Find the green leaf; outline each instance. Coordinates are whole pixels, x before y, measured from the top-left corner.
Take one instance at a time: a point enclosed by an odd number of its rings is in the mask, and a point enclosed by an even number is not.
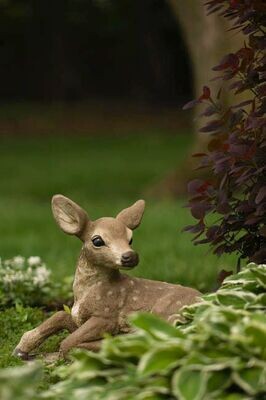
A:
[[[32,363],[21,367],[13,367],[1,370],[0,373],[0,396],[1,400],[18,400],[33,399],[38,385],[42,376],[42,370],[41,365],[36,363]]]
[[[156,316],[152,314],[146,313],[140,313],[138,314],[134,314],[130,316],[130,319],[135,326],[147,332],[157,339],[162,340],[169,338],[184,338],[184,334],[177,328],[174,327],[165,321]]]
[[[226,388],[230,385],[231,381],[231,374],[229,369],[225,369],[220,371],[210,372],[208,375],[207,387],[206,392],[206,398],[210,393],[213,397],[214,394],[216,396],[222,394]]]
[[[224,291],[217,292],[217,298],[220,304],[226,306],[231,306],[235,308],[243,308],[248,304],[246,303],[250,303],[255,302],[256,298],[255,294],[251,293],[251,292],[227,290],[222,290]]]
[[[265,309],[266,307],[266,293],[262,293],[258,295],[254,301],[255,302],[251,304],[253,305],[253,304],[255,305],[259,307],[257,308],[261,308]]]
[[[200,400],[204,399],[206,391],[207,377],[207,373],[203,372],[199,370],[194,370],[191,368],[183,368],[174,373],[173,377],[172,386],[172,390],[175,396],[180,400]]]
[[[243,389],[246,393],[251,395],[255,395],[259,393],[264,393],[266,396],[266,365],[263,367],[256,367],[246,368],[242,370],[233,373],[232,377],[235,383]]]
[[[135,333],[135,334],[120,335],[116,337],[112,337],[104,341],[102,347],[104,355],[109,358],[114,359],[120,358],[124,359],[132,357],[140,357],[151,347],[147,339],[142,333],[140,334]]]
[[[216,400],[253,400],[248,395],[248,397],[242,394],[244,393],[232,393],[228,394],[223,394],[219,395],[218,399]]]
[[[265,288],[266,286],[266,265],[262,265],[256,266],[254,263],[250,268],[250,269],[255,277],[256,277],[260,284]]]
[[[182,346],[183,345],[179,345],[168,343],[167,344],[151,351],[147,353],[142,357],[138,366],[138,373],[140,374],[147,375],[155,373],[159,373],[164,374],[178,362],[186,353],[186,352]]]
[[[66,313],[71,314],[71,310],[68,305],[63,304],[63,308]]]

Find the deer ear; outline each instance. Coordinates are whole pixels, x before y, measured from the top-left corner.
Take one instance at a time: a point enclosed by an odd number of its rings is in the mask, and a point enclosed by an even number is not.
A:
[[[68,198],[64,196],[59,194],[60,195],[54,195],[52,199],[52,211],[55,219],[60,228],[67,234],[75,235],[82,239],[82,235],[89,221],[87,214],[83,209],[74,202]]]
[[[139,200],[136,202],[130,207],[123,210],[118,214],[116,218],[124,223],[129,229],[133,230],[139,226],[141,222],[145,207],[145,201],[143,200]]]

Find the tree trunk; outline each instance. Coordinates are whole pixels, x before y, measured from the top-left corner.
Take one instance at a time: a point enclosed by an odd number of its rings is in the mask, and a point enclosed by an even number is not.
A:
[[[194,82],[194,87],[195,97],[199,96],[202,92],[203,85],[208,85],[214,94],[218,90],[221,84],[220,80],[213,82],[209,81],[218,74],[212,71],[212,67],[218,64],[224,55],[232,52],[244,45],[244,36],[240,33],[236,33],[236,31],[229,31],[230,25],[226,19],[216,14],[207,15],[207,11],[204,5],[206,0],[166,0],[171,8],[179,23],[183,32],[184,41],[186,42],[191,60]],[[222,101],[226,104],[230,103],[232,96],[232,92],[226,90],[222,97]]]
[[[221,85],[220,80],[212,82],[211,79],[218,74],[212,71],[212,67],[218,64],[224,55],[235,51],[244,45],[244,36],[240,33],[233,31],[229,31],[230,25],[225,18],[216,14],[206,15],[207,11],[204,5],[206,0],[166,0],[175,15],[183,33],[183,37],[188,49],[191,61],[193,76],[194,98],[197,98],[202,92],[203,85],[209,86],[213,95],[215,97]],[[209,139],[209,135],[199,133],[199,127],[204,125],[204,118],[198,118],[200,110],[199,107],[194,110],[194,130],[196,135],[193,147],[182,165],[182,171],[179,170],[173,171],[160,183],[147,192],[156,196],[172,196],[185,195],[187,188],[187,182],[192,179],[199,176],[202,172],[195,172],[194,169],[198,161],[190,156],[195,152],[203,152],[206,148]],[[225,89],[222,93],[221,100],[225,105],[230,104],[233,98],[233,92]],[[243,99],[245,95],[239,96],[239,102]]]

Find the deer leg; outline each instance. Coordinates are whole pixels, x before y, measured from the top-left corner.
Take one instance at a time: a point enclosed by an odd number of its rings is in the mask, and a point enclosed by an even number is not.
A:
[[[23,335],[20,341],[14,350],[13,354],[23,359],[28,359],[28,353],[43,343],[44,340],[50,336],[66,328],[69,332],[73,332],[77,327],[72,318],[70,314],[69,314],[64,311],[59,311],[53,315],[36,328],[25,333]]]
[[[60,351],[63,355],[65,357],[68,351],[73,348],[77,347],[86,348],[91,350],[95,350],[100,347],[100,342],[103,337],[104,333],[111,333],[111,334],[115,332],[115,323],[109,320],[98,317],[92,317],[82,325],[66,338],[62,342],[60,347]]]
[[[94,352],[98,352],[100,350],[102,343],[103,339],[99,339],[94,341],[82,343],[77,345],[78,348],[89,350]]]

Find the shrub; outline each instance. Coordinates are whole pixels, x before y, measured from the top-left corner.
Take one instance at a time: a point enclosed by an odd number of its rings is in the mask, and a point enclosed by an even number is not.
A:
[[[13,306],[17,304],[21,304],[25,306],[47,306],[53,303],[57,303],[69,300],[71,295],[70,290],[70,281],[69,277],[65,278],[61,285],[52,283],[50,279],[51,272],[39,256],[34,256],[27,258],[21,256],[17,256],[7,260],[0,260],[0,308]]]
[[[17,256],[8,260],[0,260],[0,306],[10,306],[19,303],[26,305],[37,305],[43,302],[43,298],[47,297],[51,287],[50,276],[51,272],[42,261],[39,256],[31,257],[27,259],[21,256]]]
[[[155,400],[160,399],[201,400],[206,399],[233,400],[262,399],[266,394],[266,355],[265,351],[266,313],[266,266],[251,264],[238,274],[228,277],[216,294],[205,295],[201,302],[185,308],[181,316],[177,316],[176,328],[150,314],[138,314],[132,317],[132,322],[138,331],[133,334],[106,338],[99,354],[77,351],[73,352],[73,364],[56,367],[55,375],[61,377],[61,382],[51,385],[50,389],[37,396],[55,400],[81,400],[85,399],[102,400]],[[3,387],[16,386],[16,381],[3,372],[0,377]],[[36,365],[36,370],[30,370],[29,366],[23,367],[34,375],[40,368]],[[31,399],[22,394],[17,400]],[[2,395],[3,389],[0,393],[1,399],[6,400]]]
[[[226,90],[230,90],[236,95],[246,91],[248,99],[226,107],[222,105],[222,88],[215,97],[206,85],[200,97],[187,104],[184,108],[189,108],[197,104],[206,104],[205,108],[201,115],[212,119],[199,130],[212,135],[206,152],[193,155],[202,159],[198,168],[208,168],[211,173],[209,180],[196,179],[189,183],[188,188],[191,197],[189,203],[192,215],[197,219],[198,223],[185,229],[195,234],[194,244],[210,243],[215,254],[229,253],[236,252],[239,256],[239,267],[241,258],[260,263],[266,263],[266,158],[265,154],[266,140],[266,120],[265,116],[266,102],[266,59],[265,55],[266,39],[265,31],[266,19],[266,7],[265,2],[258,0],[210,0],[205,3],[209,13],[217,12],[232,22],[232,28],[233,32],[240,30],[247,36],[242,48],[233,53],[227,54],[213,70],[218,72],[217,78],[228,84]],[[207,217],[212,212],[218,217],[216,223],[208,222]]]

